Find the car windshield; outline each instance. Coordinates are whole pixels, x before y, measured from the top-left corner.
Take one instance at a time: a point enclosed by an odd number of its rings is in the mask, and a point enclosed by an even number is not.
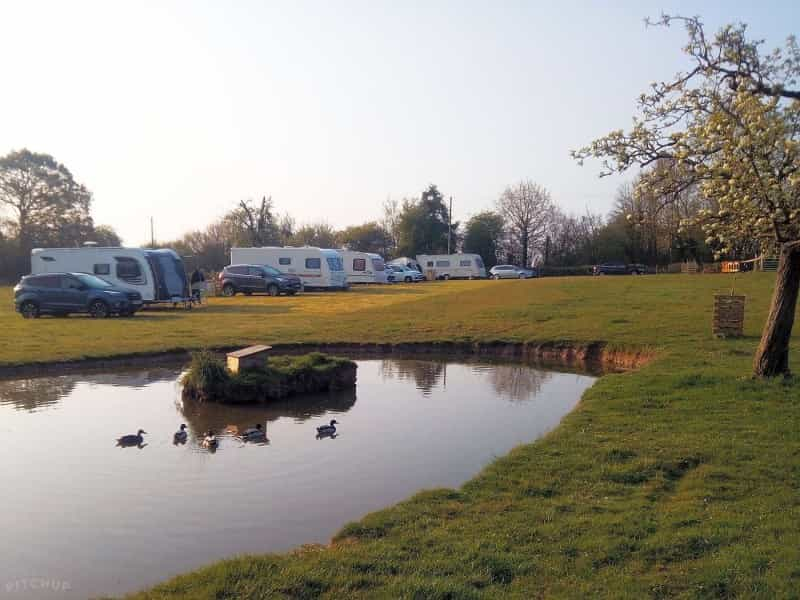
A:
[[[76,277],[84,284],[91,288],[98,289],[103,289],[112,288],[115,286],[113,284],[99,277],[93,275],[85,274],[76,274]]]

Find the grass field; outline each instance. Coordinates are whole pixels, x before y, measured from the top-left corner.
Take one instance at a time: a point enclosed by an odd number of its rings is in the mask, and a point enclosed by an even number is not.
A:
[[[732,278],[721,275],[551,279],[499,282],[461,282],[363,289],[348,293],[273,299],[256,297],[215,300],[199,311],[146,313],[129,320],[93,321],[85,318],[24,320],[10,311],[10,292],[4,288],[0,324],[8,343],[0,346],[0,363],[14,363],[248,342],[501,340],[516,341],[606,341],[619,348],[652,349],[657,358],[638,371],[602,377],[553,433],[496,461],[459,490],[430,490],[344,527],[330,547],[307,547],[292,554],[239,557],[177,578],[141,594],[140,598],[319,597],[335,598],[694,597],[797,597],[800,589],[800,384],[797,380],[761,382],[749,378],[751,359],[768,304],[773,279],[768,274],[737,276],[736,291],[748,295],[745,338],[718,341],[709,335],[713,293],[730,291]],[[800,335],[793,336],[792,366],[800,371]]]

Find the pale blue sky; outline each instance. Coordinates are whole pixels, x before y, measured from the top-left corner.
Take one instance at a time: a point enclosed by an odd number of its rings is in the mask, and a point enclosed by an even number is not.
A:
[[[679,50],[686,38],[682,29],[645,29],[642,18],[666,11],[701,16],[712,30],[729,21],[744,21],[772,47],[800,29],[800,11],[795,2],[532,2],[341,1],[337,2],[145,2],[0,0],[0,54],[3,58],[3,84],[0,90],[0,154],[23,147],[54,155],[95,193],[95,220],[114,226],[130,246],[148,238],[150,215],[155,217],[157,238],[164,240],[205,225],[244,198],[271,194],[279,212],[288,211],[301,223],[324,220],[337,227],[379,218],[383,199],[417,194],[431,181],[454,198],[454,217],[462,220],[491,205],[506,185],[529,177],[550,189],[556,201],[569,211],[608,211],[621,178],[597,179],[598,164],[577,167],[568,151],[630,121],[638,94],[653,80],[666,77],[685,65]]]

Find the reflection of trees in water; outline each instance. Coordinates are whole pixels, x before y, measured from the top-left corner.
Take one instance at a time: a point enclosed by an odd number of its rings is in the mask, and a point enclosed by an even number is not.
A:
[[[479,369],[487,371],[488,379],[498,395],[514,401],[526,401],[539,393],[543,384],[551,378],[552,374],[548,372],[539,370],[523,365],[498,364]]]
[[[116,387],[140,388],[155,382],[176,379],[178,374],[176,369],[160,369],[126,371],[115,373],[92,373],[22,379],[0,380],[0,404],[11,404],[15,409],[31,411],[57,404],[61,399],[71,394],[77,385],[83,383]]]
[[[397,379],[401,381],[413,380],[417,388],[422,391],[424,395],[429,395],[434,388],[438,387],[440,380],[446,377],[447,362],[439,360],[417,360],[395,359],[383,359],[380,366],[380,375],[382,379]]]
[[[264,423],[284,417],[290,417],[300,422],[329,413],[345,413],[352,408],[356,400],[356,387],[334,392],[293,396],[279,401],[271,401],[265,404],[227,404],[212,402],[205,402],[184,398],[177,401],[177,407],[184,417],[187,424],[195,436],[210,430],[221,432],[230,426],[235,426],[239,431],[252,427],[257,423]]]

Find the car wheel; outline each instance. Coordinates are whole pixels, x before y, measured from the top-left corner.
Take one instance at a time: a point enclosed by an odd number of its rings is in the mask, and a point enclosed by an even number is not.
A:
[[[524,279],[526,278],[524,273],[520,273],[518,277],[520,279]]]
[[[404,280],[406,283],[410,283],[412,280],[413,279],[409,276],[406,276]]]
[[[272,284],[267,287],[267,291],[268,295],[274,297],[279,295],[279,289],[277,285],[273,284]]]
[[[233,297],[236,293],[236,291],[233,285],[229,284],[225,284],[222,289],[222,295],[225,297]]]
[[[91,303],[89,307],[89,313],[92,318],[106,318],[110,316],[109,306],[104,302],[100,300],[96,300]]]
[[[442,278],[444,281],[448,281],[450,278],[449,274],[444,274]]]
[[[39,308],[37,304],[31,301],[26,301],[21,305],[20,310],[23,317],[29,319],[34,318],[38,318],[40,314]]]

